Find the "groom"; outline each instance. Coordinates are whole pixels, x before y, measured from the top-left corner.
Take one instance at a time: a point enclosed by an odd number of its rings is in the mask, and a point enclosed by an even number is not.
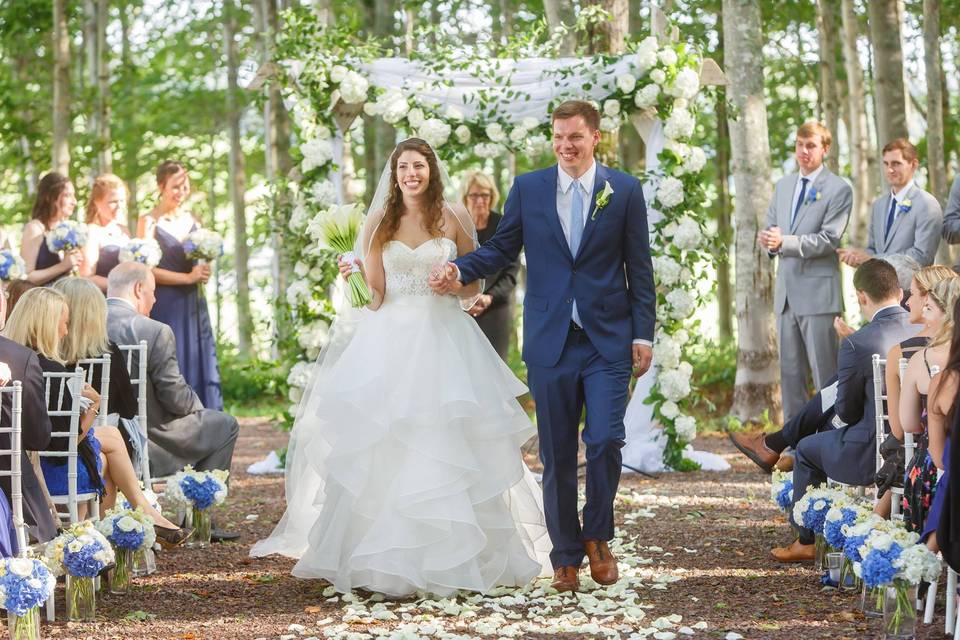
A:
[[[576,591],[579,586],[579,568],[586,554],[594,581],[609,585],[618,580],[617,562],[606,543],[614,537],[613,506],[621,471],[621,450],[625,436],[624,419],[631,365],[639,376],[651,366],[656,302],[645,206],[640,183],[636,178],[600,165],[593,156],[600,139],[598,110],[586,101],[567,101],[552,113],[554,151],[558,165],[516,177],[504,207],[504,216],[494,236],[475,252],[461,257],[431,279],[431,286],[438,294],[455,293],[466,284],[508,266],[526,247],[527,289],[524,301],[524,357],[537,414],[546,522],[553,547],[554,587],[559,591]],[[578,430],[585,404],[587,417],[582,437],[586,446],[586,497],[582,527],[577,507]]]

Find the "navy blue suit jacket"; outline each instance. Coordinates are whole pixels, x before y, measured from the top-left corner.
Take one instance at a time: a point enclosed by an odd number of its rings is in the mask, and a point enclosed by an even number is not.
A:
[[[595,184],[580,245],[576,256],[572,256],[556,210],[558,170],[557,165],[516,177],[504,207],[504,216],[493,238],[475,251],[456,260],[463,282],[468,283],[502,269],[517,258],[522,248],[526,247],[527,289],[524,301],[524,335],[523,358],[528,364],[550,367],[559,360],[570,324],[574,299],[583,326],[591,342],[606,361],[616,362],[631,359],[632,341],[638,339],[654,340],[656,296],[650,252],[646,210],[640,182],[636,177],[597,164]],[[603,208],[596,210],[596,198],[608,181],[614,192]]]

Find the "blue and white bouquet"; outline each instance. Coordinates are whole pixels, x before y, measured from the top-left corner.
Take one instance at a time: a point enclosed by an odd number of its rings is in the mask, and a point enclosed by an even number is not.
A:
[[[72,220],[63,220],[56,225],[46,236],[47,247],[54,253],[62,251],[70,251],[83,248],[86,245],[88,237],[88,230],[85,224]]]
[[[842,548],[845,557],[853,563],[859,576],[859,565],[862,560],[860,551],[868,537],[876,530],[889,528],[889,521],[871,512],[860,512],[855,518],[854,523],[850,525],[844,525],[840,528],[844,536],[844,542]]]
[[[114,508],[109,511],[104,518],[97,523],[97,528],[115,548],[134,551],[151,548],[156,540],[153,518],[139,509]]]
[[[0,588],[2,595],[3,608],[9,612],[21,617],[48,600],[54,589],[56,580],[44,563],[37,559],[16,557],[3,559],[0,563]],[[17,637],[11,632],[11,637]]]
[[[184,251],[187,258],[203,263],[213,260],[222,256],[224,252],[223,247],[223,240],[222,236],[214,231],[205,229],[199,229],[190,233],[183,242]]]
[[[27,272],[25,262],[20,255],[10,250],[4,250],[0,251],[0,281],[9,282],[26,278]]]
[[[115,554],[109,542],[103,534],[99,532],[92,521],[84,521],[70,526],[67,530],[48,544],[44,553],[49,569],[58,575],[64,572],[75,577],[95,577],[109,565],[115,561]]]
[[[167,484],[164,494],[166,498],[172,502],[189,507],[205,510],[213,506],[224,502],[228,492],[226,481],[230,473],[222,470],[202,471],[196,471],[189,465],[174,476]]]
[[[772,477],[771,495],[771,499],[774,500],[780,509],[786,511],[791,506],[793,497],[793,476],[792,472],[783,472],[775,470]]]
[[[843,550],[846,539],[844,528],[855,524],[859,515],[865,508],[851,501],[837,500],[832,505],[825,515],[823,532],[825,539],[830,547],[839,550]]]
[[[796,524],[812,531],[817,535],[823,535],[823,531],[826,514],[835,500],[847,500],[848,496],[843,492],[823,485],[808,490],[793,506],[793,517]]]
[[[162,255],[162,251],[157,241],[151,238],[134,238],[129,240],[125,246],[119,251],[119,262],[138,262],[154,268],[159,262]]]

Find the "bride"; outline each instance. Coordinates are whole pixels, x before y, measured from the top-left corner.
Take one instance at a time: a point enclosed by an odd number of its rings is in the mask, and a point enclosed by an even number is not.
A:
[[[421,591],[447,596],[460,589],[484,592],[494,587],[525,585],[548,566],[549,541],[544,526],[541,494],[519,451],[535,430],[515,398],[526,392],[466,312],[483,285],[476,285],[469,300],[433,294],[427,283],[432,269],[476,248],[476,234],[468,213],[442,199],[447,176],[430,145],[414,137],[398,144],[385,168],[361,233],[358,264],[366,278],[374,298],[366,310],[340,313],[330,343],[317,363],[300,405],[289,445],[286,478],[287,511],[269,538],[255,544],[251,556],[279,553],[298,559],[292,575],[329,580],[340,593],[362,588],[397,597]],[[341,273],[348,274],[353,265],[340,260]]]

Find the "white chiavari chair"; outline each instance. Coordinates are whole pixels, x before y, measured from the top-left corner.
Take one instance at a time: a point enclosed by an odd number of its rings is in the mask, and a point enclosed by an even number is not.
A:
[[[21,435],[22,397],[22,387],[20,381],[14,381],[0,389],[0,405],[5,404],[9,398],[11,420],[9,425],[5,424],[0,419],[0,434],[8,434],[9,448],[0,450],[0,455],[9,456],[10,462],[6,471],[0,471],[0,476],[10,476],[10,492],[9,499],[18,552],[21,557],[26,554],[27,544],[27,527],[23,515],[22,482],[22,439]]]

